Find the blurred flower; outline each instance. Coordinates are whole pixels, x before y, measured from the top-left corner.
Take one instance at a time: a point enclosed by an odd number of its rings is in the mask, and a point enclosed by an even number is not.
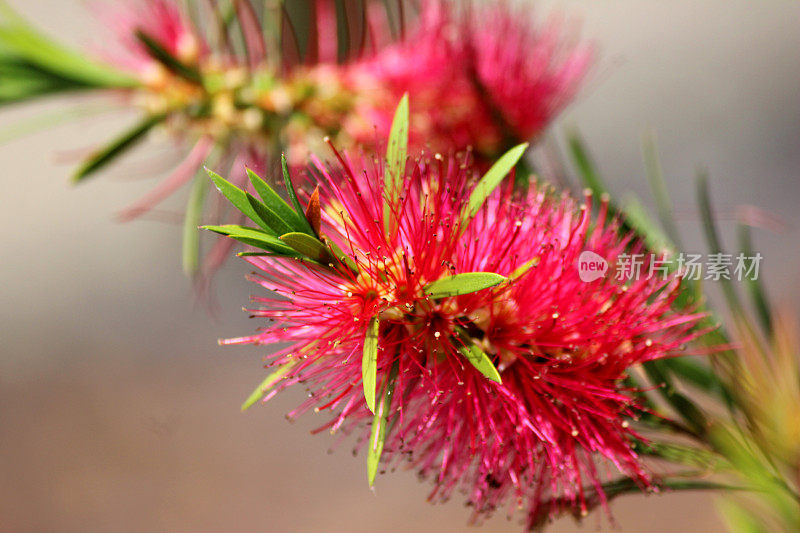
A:
[[[302,382],[310,398],[288,415],[293,418],[310,409],[335,413],[320,430],[358,435],[369,456],[376,450],[376,435],[384,435],[383,465],[407,462],[435,484],[430,500],[444,500],[463,487],[478,519],[503,505],[527,507],[531,528],[549,515],[571,510],[579,515],[605,502],[602,483],[616,470],[646,489],[652,481],[632,446],[640,437],[628,423],[641,412],[633,391],[621,384],[632,365],[678,354],[701,316],[670,311],[678,290],[678,279],[641,278],[624,285],[611,276],[588,283],[580,281],[577,260],[582,251],[589,248],[613,263],[624,251],[641,249],[641,243],[620,236],[617,222],[605,223],[608,204],[602,201],[598,218],[592,218],[590,196],[584,206],[537,183],[521,197],[509,186],[476,203],[473,166],[463,160],[438,157],[409,164],[398,185],[399,198],[385,192],[383,162],[339,157],[341,166],[333,169],[316,160],[311,173],[320,176],[321,226],[317,233],[337,258],[316,261],[253,256],[247,260],[261,272],[251,278],[271,293],[253,300],[264,307],[250,310],[253,316],[266,320],[264,329],[252,336],[221,341],[226,344],[277,344],[283,347],[266,358],[277,371],[256,390],[256,400]],[[377,394],[375,415],[368,409],[366,357],[374,342]],[[467,276],[490,272],[503,282],[465,290]],[[456,279],[451,292],[438,292],[433,286]],[[381,416],[387,421],[376,432]]]
[[[333,0],[316,0],[313,10],[299,14],[280,3],[257,10],[249,0],[199,3],[186,12],[178,0],[131,0],[98,8],[98,14],[115,36],[97,53],[116,68],[127,70],[135,79],[105,86],[122,95],[124,104],[143,110],[143,118],[130,129],[90,155],[75,173],[76,182],[91,177],[139,142],[154,128],[165,127],[183,150],[183,160],[159,185],[121,213],[126,221],[146,213],[194,178],[205,160],[224,167],[246,158],[259,168],[272,169],[281,151],[290,153],[290,166],[301,167],[327,135],[340,147],[364,146],[368,149],[386,137],[396,102],[407,92],[412,101],[411,146],[443,152],[471,149],[480,162],[490,161],[518,142],[537,136],[557,112],[572,98],[588,65],[591,53],[564,40],[556,23],[534,28],[528,14],[504,1],[489,4],[426,0],[412,10],[412,2],[400,1],[391,9],[376,1],[348,7]],[[223,220],[219,210],[205,208],[203,191],[198,188],[186,209],[185,228],[202,221],[217,223]],[[194,274],[199,266],[197,237],[185,229],[184,269]],[[301,36],[295,29],[301,26],[309,30]]]
[[[351,68],[362,103],[360,111],[348,119],[363,121],[364,132],[353,135],[363,144],[374,138],[374,125],[378,126],[378,139],[387,136],[393,106],[404,93],[409,93],[412,102],[411,141],[419,147],[441,152],[472,147],[477,155],[491,161],[515,144],[537,137],[550,121],[574,96],[591,62],[591,48],[576,46],[564,37],[560,24],[552,20],[537,29],[529,12],[501,1],[492,3],[467,3],[463,6],[450,2],[431,2],[423,12],[412,36],[378,53],[368,60],[357,63]]]

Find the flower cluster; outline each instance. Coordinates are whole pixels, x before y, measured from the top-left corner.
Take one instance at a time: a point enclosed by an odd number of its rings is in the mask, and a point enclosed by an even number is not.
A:
[[[265,328],[255,335],[221,341],[226,344],[285,345],[266,359],[275,370],[246,405],[300,382],[311,391],[309,399],[289,414],[293,418],[311,409],[333,413],[322,429],[356,435],[367,451],[372,479],[379,458],[386,466],[406,461],[435,484],[431,499],[448,499],[456,488],[464,488],[478,518],[503,505],[526,506],[531,526],[547,516],[568,510],[579,514],[604,501],[603,483],[614,470],[647,488],[652,481],[633,448],[641,438],[628,423],[641,413],[634,393],[622,383],[632,365],[679,354],[701,315],[671,311],[680,280],[639,279],[624,284],[612,278],[581,282],[576,265],[581,251],[592,248],[612,262],[627,251],[642,248],[632,237],[620,237],[616,221],[606,223],[607,203],[601,202],[598,217],[593,217],[590,195],[583,206],[535,182],[525,195],[505,186],[488,195],[487,177],[476,185],[474,167],[464,159],[438,157],[410,162],[393,187],[383,161],[337,155],[339,162],[334,168],[316,159],[311,171],[321,182],[310,203],[320,202],[318,238],[332,252],[311,262],[310,246],[288,233],[279,240],[294,247],[294,257],[274,258],[282,251],[267,242],[268,253],[247,256],[258,272],[252,278],[270,293],[253,299],[262,306],[250,312],[265,321]],[[244,230],[211,228],[259,246]],[[496,167],[486,174],[497,177]]]
[[[539,28],[531,24],[530,14],[517,7],[467,3],[463,10],[454,9],[451,3],[433,3],[423,12],[414,36],[393,45],[368,60],[354,64],[351,69],[367,100],[362,111],[369,119],[366,123],[379,125],[379,138],[385,138],[391,118],[386,112],[407,92],[411,98],[411,141],[413,146],[439,151],[472,147],[477,157],[491,162],[514,144],[536,137],[550,121],[574,96],[591,62],[592,50],[569,42],[559,24],[554,20]],[[370,139],[358,137],[362,145]]]

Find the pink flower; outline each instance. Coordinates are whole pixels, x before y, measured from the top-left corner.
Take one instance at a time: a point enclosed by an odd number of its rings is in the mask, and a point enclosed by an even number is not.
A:
[[[592,53],[589,48],[577,47],[563,38],[560,25],[553,20],[541,28],[534,28],[529,13],[500,2],[489,7],[468,2],[462,11],[451,2],[432,1],[427,3],[413,34],[403,41],[380,51],[371,58],[354,66],[351,73],[355,90],[365,95],[359,123],[353,124],[353,133],[363,144],[388,134],[393,106],[405,92],[409,93],[412,106],[411,138],[417,146],[443,152],[473,147],[479,155],[491,160],[516,143],[536,137],[574,96],[591,62]]]
[[[521,198],[508,187],[492,194],[473,218],[463,218],[475,174],[463,160],[424,159],[408,166],[387,231],[384,219],[384,170],[380,161],[340,158],[341,168],[331,168],[316,160],[313,173],[321,175],[323,224],[322,235],[345,251],[358,272],[342,263],[327,268],[285,259],[250,257],[249,262],[260,271],[251,278],[271,294],[253,298],[261,307],[250,312],[267,322],[257,335],[223,341],[227,344],[289,344],[266,358],[284,377],[265,397],[301,382],[310,392],[308,400],[289,414],[293,418],[308,410],[332,412],[330,421],[319,429],[357,435],[361,446],[367,441],[373,416],[365,403],[362,380],[362,354],[370,326],[378,320],[377,383],[384,383],[396,371],[382,464],[408,463],[435,484],[429,499],[443,500],[462,487],[478,518],[502,506],[526,505],[531,525],[546,516],[567,510],[580,514],[605,499],[601,484],[617,472],[646,488],[652,479],[632,447],[632,439],[642,439],[627,423],[641,412],[632,392],[621,383],[631,365],[679,354],[701,316],[671,311],[679,280],[644,276],[625,284],[612,274],[587,284],[580,280],[577,263],[580,253],[589,248],[613,265],[623,253],[642,251],[642,245],[630,237],[620,239],[618,222],[605,223],[607,204],[601,203],[598,218],[591,217],[591,197],[584,206],[537,183]],[[434,298],[425,295],[425,286],[448,275],[479,271],[499,273],[509,279],[494,287],[458,296]],[[503,382],[490,379],[466,358],[471,349],[487,354]]]

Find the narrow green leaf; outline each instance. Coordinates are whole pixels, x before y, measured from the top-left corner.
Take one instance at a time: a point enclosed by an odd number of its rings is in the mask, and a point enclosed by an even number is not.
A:
[[[674,252],[675,248],[672,242],[664,233],[661,229],[649,216],[645,208],[636,197],[629,195],[625,198],[622,210],[626,220],[629,224],[643,240],[648,249],[655,253],[670,252]]]
[[[686,356],[662,359],[663,367],[686,382],[707,392],[713,393],[717,393],[721,392],[726,395],[730,395],[730,393],[720,379],[713,369],[700,363]]]
[[[166,118],[163,114],[153,116],[149,117],[140,122],[133,128],[117,138],[100,150],[88,158],[79,168],[72,178],[73,182],[80,182],[99,170],[143,139],[148,132]]]
[[[440,298],[468,294],[498,285],[507,279],[499,274],[488,272],[469,272],[445,277],[428,284],[423,289],[424,293],[433,298]]]
[[[364,342],[362,362],[362,378],[364,394],[367,405],[371,412],[375,413],[376,378],[377,376],[377,358],[379,327],[380,323],[378,317],[376,316],[370,319]]]
[[[660,442],[644,442],[636,440],[632,445],[635,452],[661,458],[676,463],[710,469],[719,467],[724,461],[722,457],[706,449],[676,443]]]
[[[268,183],[252,171],[250,169],[246,169],[250,181],[265,205],[283,220],[292,227],[292,231],[297,231],[304,232],[305,228],[298,215]]]
[[[374,415],[368,446],[367,464],[369,486],[373,486],[380,461],[386,437],[391,400],[399,371],[399,360],[395,360],[385,381],[382,388],[382,395],[377,410]]]
[[[356,262],[349,256],[338,246],[333,242],[326,239],[326,243],[335,257],[339,260],[340,263],[345,265],[351,270],[353,274],[358,275],[360,271]]]
[[[141,30],[134,32],[137,39],[145,48],[150,56],[175,74],[193,83],[202,85],[203,79],[199,70],[184,63],[173,55],[152,37]]]
[[[202,227],[204,229],[227,236],[244,243],[256,247],[271,251],[283,256],[294,257],[298,255],[295,250],[270,233],[260,229],[236,225],[230,225],[216,226],[211,225]]]
[[[258,385],[241,406],[241,411],[243,412],[260,400],[265,394],[289,372],[295,365],[299,359],[293,359],[279,367],[278,369],[269,375]]]
[[[474,343],[471,343],[467,346],[459,347],[460,353],[479,371],[487,378],[497,383],[502,384],[502,380],[499,372],[492,362],[489,356]]]
[[[0,78],[2,82],[0,86],[0,105],[16,103],[51,94],[93,89],[97,87],[88,84],[63,77],[56,73],[41,68],[21,58],[4,58],[0,55]]]
[[[642,366],[650,381],[655,385],[659,387],[659,392],[666,402],[673,408],[676,413],[688,423],[697,435],[702,436],[706,434],[708,430],[708,422],[704,414],[693,402],[677,391],[661,360],[655,360],[644,363]]]
[[[719,513],[731,533],[769,533],[770,529],[758,516],[747,509],[740,504],[729,499],[718,500]]]
[[[310,235],[314,235],[314,231],[311,225],[305,217],[304,210],[297,197],[289,171],[287,162],[284,154],[281,154],[281,162],[283,178],[287,192],[295,212],[297,213],[303,227],[302,231]]]
[[[466,227],[468,223],[478,212],[485,201],[500,184],[523,156],[528,147],[528,143],[524,143],[514,147],[507,152],[486,172],[470,195],[467,208],[462,217],[462,227]]]
[[[409,101],[408,94],[404,94],[395,112],[391,128],[387,147],[384,192],[385,199],[384,210],[384,226],[388,232],[394,225],[392,218],[400,195],[404,177],[408,146],[409,120]]]
[[[723,252],[721,241],[718,233],[710,197],[708,185],[708,177],[706,173],[702,171],[698,173],[697,184],[697,191],[702,223],[710,253],[715,254]],[[743,307],[732,281],[723,277],[718,280],[727,304],[731,311],[734,315],[743,316],[745,315]]]
[[[254,211],[259,217],[263,221],[268,225],[268,227],[278,235],[292,232],[293,228],[289,221],[284,219],[274,211],[248,192],[245,192],[246,199]]]
[[[646,172],[656,203],[658,215],[661,224],[670,240],[678,248],[683,248],[678,230],[675,221],[672,203],[667,188],[660,162],[654,136],[650,135],[645,137],[643,141],[643,156],[646,168]]]
[[[182,249],[182,262],[184,273],[188,276],[194,276],[198,271],[199,267],[200,245],[200,233],[198,227],[201,223],[203,208],[208,189],[209,184],[206,178],[201,173],[194,180],[191,189],[184,219]]]
[[[296,232],[292,232],[281,235],[280,240],[301,254],[313,260],[326,265],[331,262],[332,258],[330,250],[319,240],[304,233]]]
[[[595,165],[591,158],[583,140],[578,132],[574,131],[569,134],[567,138],[568,148],[573,161],[583,184],[593,192],[598,197],[607,192],[609,192]]]
[[[261,217],[255,210],[248,198],[247,193],[207,168],[206,171],[217,188],[235,207],[264,230],[277,237],[277,233]]]
[[[519,278],[532,268],[536,267],[540,263],[541,259],[540,257],[534,257],[517,268],[508,276],[508,280],[515,280]]]
[[[745,285],[756,311],[756,315],[760,322],[763,329],[767,334],[771,334],[772,330],[772,318],[770,305],[763,285],[760,278],[751,279],[749,275],[745,280]],[[753,247],[750,226],[741,223],[738,228],[740,252],[746,257],[754,257],[755,255]]]
[[[54,42],[33,27],[18,14],[3,0],[0,4],[0,55],[7,57],[15,56],[26,61],[30,65],[78,83],[101,87],[109,87],[128,88],[138,86],[139,82],[133,77],[109,65],[97,63],[88,55],[74,51],[60,43]]]

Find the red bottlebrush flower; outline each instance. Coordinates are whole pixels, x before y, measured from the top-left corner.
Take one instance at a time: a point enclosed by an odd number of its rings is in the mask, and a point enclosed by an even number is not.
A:
[[[412,102],[411,141],[419,147],[440,151],[473,147],[478,156],[491,160],[516,143],[535,138],[574,96],[591,62],[592,52],[588,47],[577,47],[563,38],[560,25],[554,20],[539,28],[533,27],[530,14],[501,2],[489,5],[456,6],[454,2],[434,1],[426,4],[412,35],[353,68],[354,85],[366,97],[359,114],[353,118],[361,121],[361,131],[354,125],[354,135],[364,144],[374,139],[374,125],[378,125],[378,138],[385,138],[390,124],[392,106],[404,93],[408,93]]]
[[[642,246],[631,237],[620,238],[617,222],[606,223],[606,202],[593,219],[589,196],[585,206],[535,183],[526,195],[516,196],[510,187],[495,192],[481,205],[472,167],[461,160],[436,158],[408,165],[394,196],[384,192],[385,169],[380,161],[340,158],[341,168],[331,169],[317,160],[311,172],[321,177],[321,241],[345,253],[318,265],[290,259],[248,257],[260,272],[251,278],[276,296],[254,298],[262,307],[251,312],[268,323],[257,335],[221,341],[226,344],[289,344],[268,357],[269,365],[278,369],[256,392],[249,403],[266,393],[265,399],[300,381],[310,390],[309,399],[289,414],[294,417],[310,409],[334,413],[323,429],[357,436],[372,456],[382,443],[384,465],[407,462],[435,484],[430,499],[447,499],[459,487],[465,490],[478,518],[503,505],[527,507],[531,527],[543,517],[567,510],[580,514],[605,498],[601,484],[614,470],[648,488],[652,480],[633,449],[633,440],[641,438],[626,422],[640,413],[633,392],[621,384],[630,366],[679,353],[701,316],[671,311],[679,280],[644,277],[625,283],[610,275],[591,282],[581,282],[577,263],[582,250],[592,250],[613,265],[623,253],[636,253]],[[434,291],[432,282],[471,272],[496,272],[506,280],[483,290]],[[366,357],[375,342],[378,398],[374,417],[365,401]],[[393,207],[385,213],[386,196]]]

